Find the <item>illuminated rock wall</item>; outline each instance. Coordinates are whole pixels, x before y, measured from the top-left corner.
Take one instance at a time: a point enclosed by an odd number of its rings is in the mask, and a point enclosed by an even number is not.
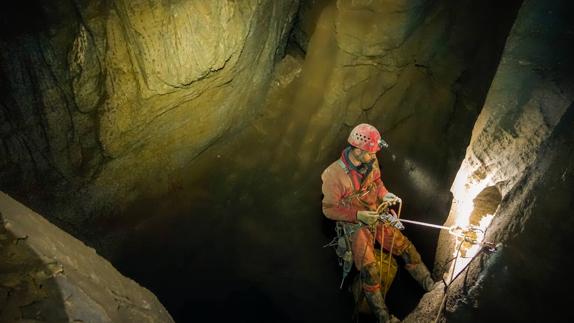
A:
[[[548,300],[568,292],[560,286],[571,285],[567,272],[573,262],[563,258],[566,246],[562,243],[568,240],[573,228],[571,217],[567,214],[572,206],[571,190],[572,176],[572,143],[574,88],[572,56],[574,58],[574,28],[571,23],[574,6],[568,1],[525,1],[507,41],[503,56],[480,115],[475,125],[466,155],[452,187],[454,202],[446,225],[467,224],[473,207],[473,199],[487,187],[495,186],[501,193],[502,201],[487,232],[486,240],[501,243],[501,250],[490,256],[482,256],[471,264],[468,271],[455,282],[447,303],[447,317],[452,317],[453,321],[484,321],[488,320],[523,321],[559,321],[566,312],[566,304],[558,301],[550,312],[545,309]],[[443,234],[437,253],[437,264],[442,265],[453,255],[454,245],[453,237]]]
[[[64,208],[69,206],[69,192],[82,191],[71,199],[78,209],[57,216],[63,218],[78,214],[93,213],[107,205],[121,208],[145,192],[166,192],[169,187],[169,174],[187,164],[202,151],[234,129],[238,129],[257,112],[264,97],[275,61],[282,54],[298,1],[182,1],[160,2],[137,1],[59,1],[52,3],[18,5],[1,13],[7,27],[2,30],[0,64],[2,70],[0,124],[0,168],[3,188],[28,199],[30,195],[50,200],[51,208],[59,204]]]
[[[526,169],[533,164],[541,148],[573,101],[574,95],[571,77],[570,48],[568,31],[572,29],[564,20],[561,6],[557,1],[544,7],[528,3],[521,9],[519,17],[508,39],[502,59],[489,91],[485,104],[472,131],[472,137],[460,169],[451,188],[454,198],[452,213],[445,224],[467,223],[472,209],[472,201],[486,186],[497,186],[504,197],[522,178]]]

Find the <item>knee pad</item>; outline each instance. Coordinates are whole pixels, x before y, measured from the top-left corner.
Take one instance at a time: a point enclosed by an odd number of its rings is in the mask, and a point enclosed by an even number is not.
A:
[[[375,289],[378,287],[380,288],[378,267],[377,267],[376,263],[370,263],[362,267],[360,273],[361,279],[363,283],[363,288],[366,289]]]

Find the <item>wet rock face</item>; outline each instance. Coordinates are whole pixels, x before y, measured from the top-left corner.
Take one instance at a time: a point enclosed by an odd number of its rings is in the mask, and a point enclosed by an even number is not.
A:
[[[256,112],[264,95],[277,54],[282,52],[298,1],[181,1],[159,2],[137,1],[96,1],[78,2],[65,0],[47,4],[37,2],[3,12],[7,26],[2,32],[0,66],[2,70],[0,124],[0,163],[3,188],[18,192],[41,191],[44,187],[74,189],[81,185],[89,190],[87,203],[93,208],[103,204],[121,204],[129,199],[128,194],[150,174],[179,168],[227,132],[240,126]],[[25,27],[20,20],[34,20],[32,26]],[[166,189],[155,179],[155,189]]]
[[[133,281],[120,274],[110,263],[99,256],[93,250],[47,221],[40,216],[3,193],[0,193],[0,286],[0,321],[5,322],[25,321],[70,322],[76,321],[89,322],[173,322],[171,317],[153,294]]]
[[[390,1],[384,0],[376,1],[338,1],[337,40],[343,50],[357,56],[383,56],[400,47],[421,23],[425,16],[428,0],[396,0]]]
[[[201,147],[233,125],[232,121],[252,112],[241,92],[248,91],[262,95],[258,88],[269,74],[276,49],[280,47],[289,25],[289,14],[296,3],[292,1],[279,3],[267,1],[259,4],[254,1],[227,2],[219,1],[183,1],[161,5],[143,1],[114,2],[106,28],[106,45],[112,48],[106,54],[111,74],[108,80],[110,99],[105,103],[101,126],[101,140],[105,151],[113,157],[121,154],[138,142],[154,140],[163,130],[173,136],[179,126],[190,139],[188,144]],[[166,112],[179,120],[178,127],[171,126],[170,118],[163,117]],[[217,96],[203,101],[199,98],[204,94]],[[190,103],[198,97],[203,105]],[[81,58],[82,52],[73,53]],[[241,73],[245,68],[251,71]]]

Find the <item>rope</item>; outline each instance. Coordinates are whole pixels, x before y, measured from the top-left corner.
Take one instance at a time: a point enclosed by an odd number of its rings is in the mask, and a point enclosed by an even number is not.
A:
[[[448,289],[453,282],[463,273],[474,260],[476,258],[486,250],[492,252],[496,250],[497,246],[493,242],[478,241],[474,238],[469,237],[467,233],[480,231],[484,234],[482,229],[474,227],[470,227],[465,229],[453,226],[449,227],[416,221],[410,220],[401,220],[404,222],[416,224],[435,228],[448,230],[448,233],[461,239],[458,245],[455,257],[448,260],[445,265],[454,260],[450,281],[448,284],[443,280],[445,284],[444,295],[436,317],[433,323],[438,323],[439,320],[446,305],[446,301],[448,294]],[[462,246],[465,242],[476,245],[480,245],[482,248],[476,253],[462,270],[455,276],[454,274],[458,260],[460,257],[460,251]],[[381,253],[379,277],[379,281],[382,275],[383,255],[384,255],[383,250],[385,232],[383,223],[381,232],[382,242],[380,248]],[[380,214],[385,210],[389,208],[389,202],[383,202],[377,207],[376,212]],[[385,291],[389,280],[390,274],[391,261],[389,260],[387,270],[387,276],[384,285]],[[395,235],[393,235],[389,252],[389,258],[392,256],[395,240]],[[402,200],[399,200],[399,205],[398,214],[396,214],[397,219],[400,219],[402,208]],[[382,298],[386,299],[386,291]],[[375,228],[375,235],[376,233],[376,226]]]
[[[360,272],[359,271],[360,289],[357,295],[359,295],[356,303],[354,309],[354,316],[355,316],[357,320],[356,319],[357,323],[359,321],[359,317],[358,315],[359,311],[359,307],[363,301],[363,297],[367,297],[364,293],[363,284],[363,278]],[[369,244],[367,243],[364,248],[363,253],[361,257],[361,270],[363,269],[364,265],[364,259],[366,252],[366,250]],[[371,237],[373,237],[373,247],[376,240],[376,236],[371,234]],[[372,234],[371,229],[374,226],[369,226],[369,230]],[[382,276],[382,274],[380,271],[379,276],[379,282],[380,280],[380,276]],[[376,234],[376,223],[375,226],[375,234]],[[383,301],[384,299],[384,294],[383,296]],[[371,240],[368,241],[371,242]]]
[[[456,264],[459,256],[461,247],[462,247],[463,241],[461,241],[458,246],[457,248],[457,252],[454,259],[453,265],[453,269],[451,273],[451,278],[449,284],[448,283],[447,285],[445,281],[445,287],[443,298],[441,301],[441,306],[440,304],[439,310],[436,317],[434,321],[434,323],[438,323],[444,307],[446,303],[447,294],[449,286],[452,284],[454,277],[454,269],[456,268]]]
[[[448,294],[448,289],[452,284],[468,267],[475,259],[485,251],[485,249],[491,252],[496,250],[496,247],[490,244],[484,244],[480,243],[483,247],[476,253],[462,270],[454,277],[454,272],[456,268],[456,264],[460,256],[460,250],[464,242],[469,242],[463,239],[459,243],[455,257],[448,261],[447,263],[454,260],[452,267],[453,269],[451,273],[451,278],[449,283],[447,285],[444,281],[445,285],[443,298],[436,317],[433,323],[438,323],[438,322],[445,307]],[[462,258],[468,258],[467,256]]]
[[[382,270],[383,262],[383,255],[384,257],[383,248],[385,235],[384,224],[382,224],[381,227],[381,237],[380,250],[379,271],[379,281],[383,280],[382,279],[382,274],[383,268]],[[386,298],[386,296],[388,277],[388,272],[387,275],[387,280],[384,281],[384,285],[382,286],[384,293],[382,293],[383,300],[387,299]],[[375,229],[375,241],[376,239],[376,227]],[[390,264],[390,260],[389,258],[389,262]]]
[[[387,276],[385,281],[385,285],[386,285],[388,280],[389,280],[390,273],[391,259],[395,240],[396,237],[394,233],[393,232],[392,238],[391,247],[389,251],[389,260],[387,270]],[[402,207],[402,200],[399,200],[399,208],[397,216],[397,219],[401,219],[400,218]],[[384,225],[383,223],[382,227],[383,233],[384,231]],[[386,292],[384,296],[385,298],[386,296]],[[382,243],[381,245],[381,250],[382,248]],[[384,245],[384,239],[382,242],[383,242]]]

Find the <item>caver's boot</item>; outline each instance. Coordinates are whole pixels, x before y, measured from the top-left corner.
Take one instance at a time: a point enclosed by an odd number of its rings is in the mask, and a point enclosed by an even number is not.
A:
[[[435,286],[435,282],[432,277],[427,267],[422,262],[415,265],[406,265],[406,269],[411,275],[423,288],[427,292],[432,290]]]
[[[378,279],[378,271],[376,263],[371,263],[364,266],[361,270],[360,275],[361,275],[362,287],[368,304],[372,312],[378,319],[379,323],[390,322],[390,316],[381,293],[380,279]]]
[[[408,246],[401,256],[402,256],[406,263],[405,267],[410,274],[423,288],[427,292],[432,290],[435,285],[435,281],[433,280],[431,275],[428,269],[423,262],[420,255],[412,243]]]

